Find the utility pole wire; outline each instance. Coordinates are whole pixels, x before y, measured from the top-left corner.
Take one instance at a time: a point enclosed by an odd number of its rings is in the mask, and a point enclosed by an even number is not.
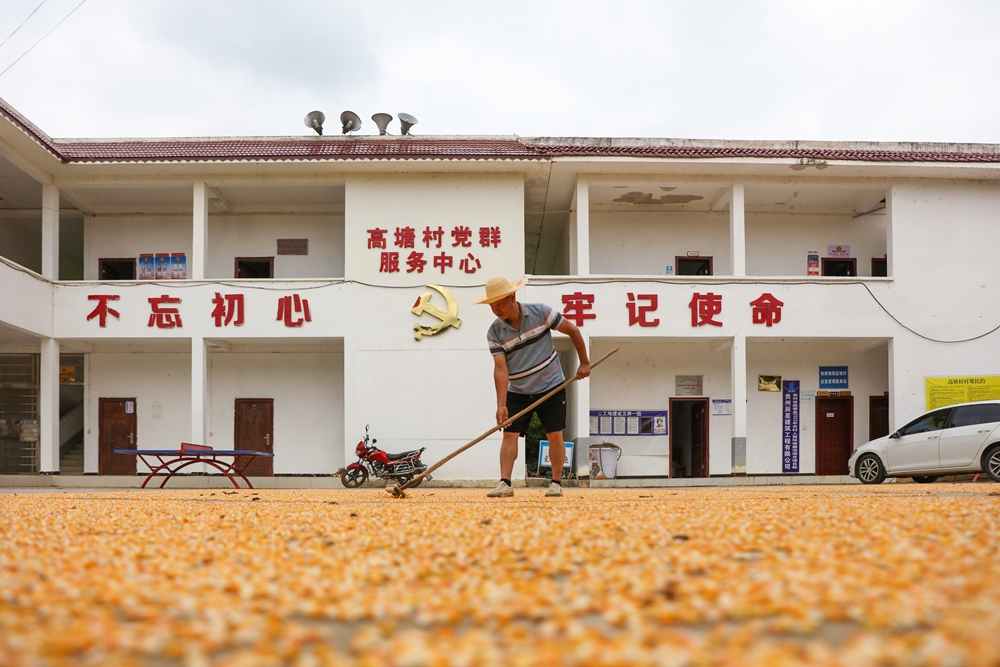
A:
[[[82,0],[79,4],[54,26],[20,56],[2,71],[0,71],[0,78],[29,53],[50,34],[64,22],[84,4],[88,1],[86,0]]]
[[[1,48],[13,35],[17,33],[24,24],[44,5],[47,0],[43,0],[21,23],[11,34],[0,43]]]

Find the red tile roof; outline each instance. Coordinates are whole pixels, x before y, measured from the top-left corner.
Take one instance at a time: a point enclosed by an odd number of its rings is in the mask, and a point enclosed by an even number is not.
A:
[[[965,145],[965,150],[910,149],[901,144],[890,149],[883,144],[872,144],[872,148],[844,148],[850,144],[803,147],[760,146],[744,142],[674,142],[653,140],[485,138],[371,137],[337,137],[120,140],[53,140],[0,98],[0,114],[64,163],[165,162],[194,161],[454,160],[545,160],[557,157],[606,157],[652,159],[789,159],[868,162],[1000,163],[1000,146]]]
[[[256,138],[216,140],[206,139],[180,140],[81,142],[55,142],[65,162],[210,161],[362,160],[454,160],[484,159],[495,160],[546,159],[545,153],[520,141],[511,139],[438,139],[419,137],[395,137],[387,140],[367,137],[320,137],[301,139],[260,139]]]

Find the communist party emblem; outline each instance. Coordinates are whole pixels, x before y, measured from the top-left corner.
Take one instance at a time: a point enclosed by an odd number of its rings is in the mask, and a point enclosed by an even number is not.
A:
[[[414,339],[420,341],[423,336],[433,336],[450,327],[459,328],[462,321],[457,317],[458,311],[457,301],[448,289],[435,285],[426,285],[430,288],[437,291],[445,298],[447,305],[447,312],[430,302],[433,293],[427,291],[419,297],[411,310],[413,314],[419,317],[425,313],[437,319],[438,323],[431,326],[426,326],[419,323],[414,325]]]

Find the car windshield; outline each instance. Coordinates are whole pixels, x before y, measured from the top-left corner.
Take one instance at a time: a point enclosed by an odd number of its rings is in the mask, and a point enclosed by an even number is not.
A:
[[[941,430],[947,422],[948,417],[951,412],[951,408],[948,408],[930,413],[919,418],[901,429],[900,435],[908,435]]]

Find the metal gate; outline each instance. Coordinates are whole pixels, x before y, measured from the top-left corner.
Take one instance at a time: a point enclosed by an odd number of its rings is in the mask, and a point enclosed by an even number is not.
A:
[[[40,378],[38,354],[0,354],[0,474],[37,474],[39,469],[39,410]]]

